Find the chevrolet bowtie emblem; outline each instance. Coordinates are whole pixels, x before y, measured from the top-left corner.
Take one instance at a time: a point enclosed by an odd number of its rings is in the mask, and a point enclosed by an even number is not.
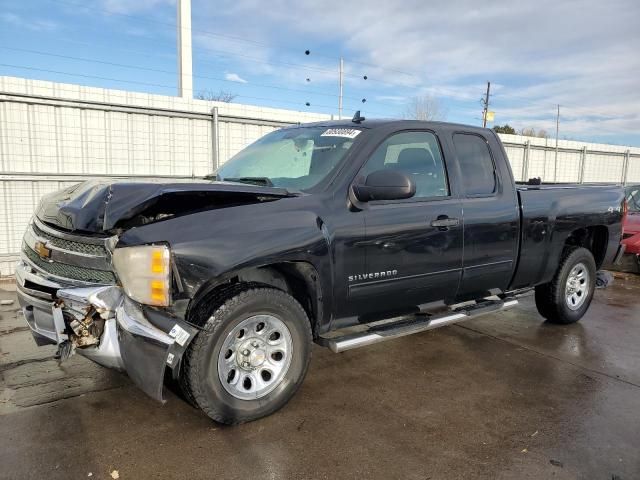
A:
[[[44,242],[36,241],[34,247],[35,252],[42,258],[44,259],[48,259],[49,258],[51,254],[51,250],[45,246]]]

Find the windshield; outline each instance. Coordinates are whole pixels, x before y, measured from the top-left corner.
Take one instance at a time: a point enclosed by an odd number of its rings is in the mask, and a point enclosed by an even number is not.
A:
[[[634,185],[626,188],[626,197],[629,211],[634,212],[640,212],[640,185]]]
[[[350,149],[361,130],[349,128],[301,127],[278,130],[263,137],[238,153],[217,170],[215,179],[280,187],[299,190],[308,189],[316,185],[329,175],[345,156]]]

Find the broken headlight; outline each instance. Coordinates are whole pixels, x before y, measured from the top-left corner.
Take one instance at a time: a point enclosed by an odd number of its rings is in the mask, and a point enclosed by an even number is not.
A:
[[[113,263],[124,290],[128,296],[139,303],[157,306],[168,306],[170,302],[171,277],[170,258],[170,248],[165,245],[147,245],[118,248],[113,251]]]

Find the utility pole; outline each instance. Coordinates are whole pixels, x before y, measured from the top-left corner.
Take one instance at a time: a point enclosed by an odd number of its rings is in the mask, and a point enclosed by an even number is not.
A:
[[[191,0],[177,0],[177,47],[178,69],[178,96],[189,99],[193,98],[192,56],[191,6]]]
[[[483,111],[482,118],[483,122],[482,124],[483,128],[486,128],[488,109],[489,105],[490,89],[490,82],[487,82],[487,88],[486,92],[485,97],[482,101],[483,105]]]
[[[560,106],[558,103],[557,107],[556,126],[555,149],[554,172],[554,182],[558,181],[557,180],[558,157],[558,146],[559,126]]]
[[[344,62],[342,57],[340,57],[339,66],[339,92],[338,115],[338,119],[342,119],[343,101],[343,86],[344,66]]]

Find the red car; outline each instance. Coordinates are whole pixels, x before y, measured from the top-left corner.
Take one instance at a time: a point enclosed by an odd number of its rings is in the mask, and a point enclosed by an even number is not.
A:
[[[624,226],[623,240],[622,243],[626,245],[626,253],[631,254],[640,255],[640,185],[634,185],[626,188],[626,196],[628,208],[628,212]]]

